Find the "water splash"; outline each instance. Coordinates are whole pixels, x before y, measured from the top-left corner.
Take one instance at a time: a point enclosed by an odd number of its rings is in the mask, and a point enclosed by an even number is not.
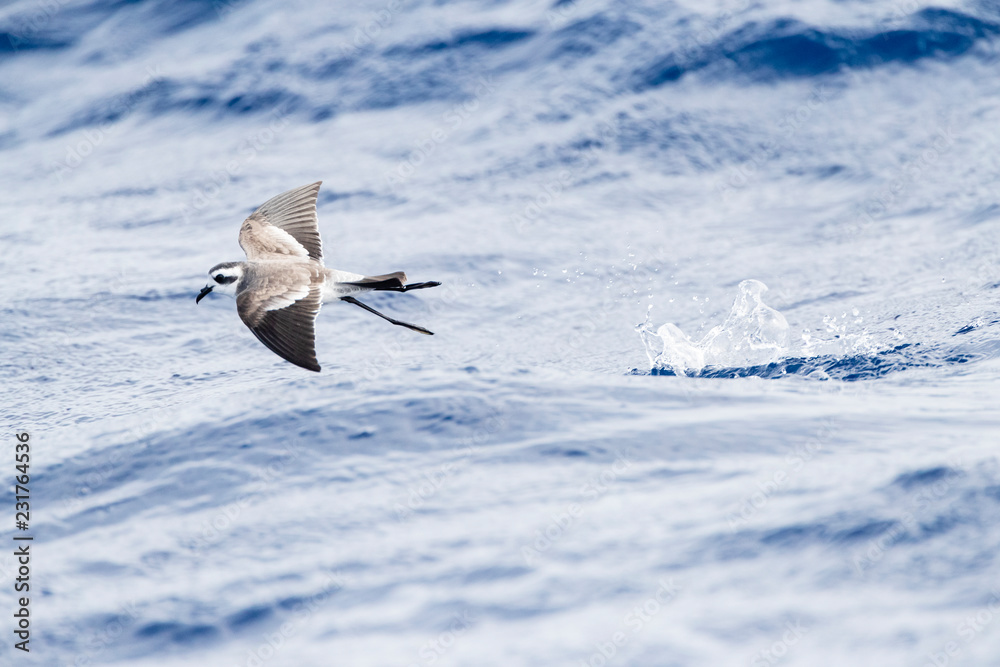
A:
[[[762,296],[768,289],[764,283],[756,280],[745,280],[739,284],[739,292],[724,323],[711,329],[699,342],[695,343],[674,324],[668,322],[654,332],[646,322],[637,329],[642,339],[653,370],[666,370],[678,375],[696,374],[706,367],[738,368],[764,366],[774,362],[786,355],[789,341],[789,325],[783,315],[763,302]]]
[[[829,315],[822,317],[826,335],[815,337],[806,329],[798,340],[792,340],[786,318],[761,300],[768,287],[756,280],[746,280],[739,284],[739,293],[725,322],[711,329],[699,342],[694,342],[676,325],[668,322],[654,331],[649,323],[649,315],[636,329],[643,341],[653,375],[674,375],[717,379],[747,377],[775,378],[796,375],[814,379],[851,381],[875,379],[906,369],[959,365],[1000,357],[1000,346],[995,329],[1000,319],[980,316],[954,333],[962,339],[961,345],[945,345],[910,342],[893,325],[880,335],[874,335],[865,327],[856,329],[864,321],[856,307],[839,316]]]

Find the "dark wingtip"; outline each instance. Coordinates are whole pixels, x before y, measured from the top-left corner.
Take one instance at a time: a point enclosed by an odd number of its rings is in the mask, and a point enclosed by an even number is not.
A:
[[[313,360],[298,361],[287,359],[292,364],[309,371],[316,372],[321,372],[321,367],[317,361]]]
[[[286,358],[285,360],[293,365],[312,372],[321,372],[321,367],[316,360],[298,360]]]

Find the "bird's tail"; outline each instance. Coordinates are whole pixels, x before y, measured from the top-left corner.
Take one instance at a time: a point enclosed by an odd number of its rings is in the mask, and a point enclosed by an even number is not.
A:
[[[374,276],[367,276],[363,279],[358,281],[342,283],[345,284],[377,291],[396,291],[403,292],[416,289],[421,289],[439,286],[440,282],[430,282],[406,284],[406,274],[400,271],[389,274]]]
[[[388,274],[375,276],[367,276],[359,281],[343,283],[350,285],[366,288],[372,290],[398,290],[404,287],[406,279],[406,274],[400,271]]]

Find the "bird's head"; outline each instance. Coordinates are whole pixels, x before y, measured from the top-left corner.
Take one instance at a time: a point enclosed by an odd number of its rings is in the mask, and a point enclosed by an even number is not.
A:
[[[226,262],[214,266],[209,272],[212,281],[203,288],[196,298],[196,304],[210,292],[214,291],[217,293],[227,294],[231,296],[235,296],[238,284],[244,273],[244,267],[242,262]]]

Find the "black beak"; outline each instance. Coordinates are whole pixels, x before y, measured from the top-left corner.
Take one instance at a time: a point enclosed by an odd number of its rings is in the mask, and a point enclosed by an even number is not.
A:
[[[207,294],[213,290],[214,285],[205,285],[200,292],[196,298],[196,304],[200,302]]]

